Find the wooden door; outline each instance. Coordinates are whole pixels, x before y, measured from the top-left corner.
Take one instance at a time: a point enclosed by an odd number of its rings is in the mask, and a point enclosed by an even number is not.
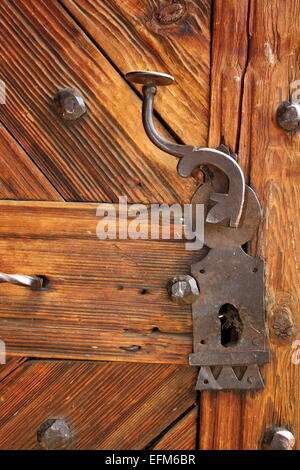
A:
[[[300,448],[299,367],[292,359],[299,329],[299,169],[299,135],[282,132],[275,124],[276,107],[290,96],[292,84],[299,78],[299,0],[258,0],[13,0],[0,1],[0,85],[5,88],[5,102],[0,105],[0,206],[0,236],[1,272],[46,276],[47,286],[38,292],[7,284],[0,284],[0,338],[6,345],[6,364],[0,365],[0,449],[35,449],[60,446],[57,442],[45,442],[44,431],[52,420],[61,420],[70,429],[70,437],[60,445],[73,449],[260,449],[266,429],[276,424],[289,428],[297,438],[295,448]],[[178,274],[188,274],[190,265],[207,253],[187,251],[179,240],[99,240],[96,235],[98,203],[117,203],[121,195],[128,197],[128,203],[188,203],[199,183],[199,176],[183,180],[176,172],[176,159],[157,149],[146,137],[141,120],[141,89],[126,82],[125,73],[139,68],[174,74],[177,83],[157,94],[155,113],[158,129],[171,140],[201,146],[218,147],[221,143],[237,153],[248,183],[257,191],[265,216],[250,252],[266,259],[266,303],[270,337],[271,361],[263,370],[266,388],[256,393],[216,392],[195,393],[197,369],[188,365],[188,356],[192,349],[192,309],[171,303],[166,291],[167,280]],[[88,111],[79,121],[67,122],[57,116],[49,104],[57,91],[67,85],[82,92]]]

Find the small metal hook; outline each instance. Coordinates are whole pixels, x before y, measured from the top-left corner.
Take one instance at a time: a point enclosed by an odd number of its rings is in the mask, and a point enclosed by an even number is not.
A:
[[[245,185],[244,176],[240,167],[235,160],[225,153],[218,150],[187,145],[177,144],[169,141],[159,134],[155,126],[153,116],[154,97],[157,91],[157,86],[165,86],[174,83],[174,78],[170,75],[162,73],[146,71],[135,71],[126,74],[127,80],[134,83],[143,84],[143,106],[142,115],[144,128],[150,140],[159,148],[167,153],[180,158],[177,168],[179,175],[183,177],[190,177],[194,169],[202,165],[211,165],[218,168],[226,174],[229,180],[229,187],[228,194],[215,193],[210,198],[217,203],[210,210],[207,215],[207,222],[214,223],[219,223],[229,219],[229,225],[232,227],[238,227],[244,203]]]
[[[38,276],[31,276],[14,274],[10,274],[0,273],[0,283],[8,283],[17,285],[25,287],[29,287],[33,289],[41,289],[43,286],[43,278]]]

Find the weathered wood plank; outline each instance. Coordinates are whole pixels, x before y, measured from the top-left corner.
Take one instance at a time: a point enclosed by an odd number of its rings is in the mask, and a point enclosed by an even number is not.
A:
[[[287,135],[275,125],[275,116],[278,105],[290,96],[293,81],[299,79],[300,3],[296,0],[286,0],[284,10],[279,0],[263,2],[255,1],[252,4],[250,27],[251,38],[249,64],[246,76],[241,139],[241,150],[250,163],[250,177],[252,185],[258,193],[264,209],[264,218],[257,246],[258,253],[266,259],[266,290],[267,316],[269,323],[271,354],[272,361],[266,368],[266,389],[252,399],[247,395],[245,401],[244,418],[249,425],[243,429],[243,447],[247,449],[260,447],[265,428],[278,423],[291,428],[294,432],[296,439],[295,449],[300,449],[300,395],[299,390],[300,372],[299,365],[292,364],[292,344],[295,339],[299,339],[300,315],[300,278],[299,265],[300,253],[299,244],[300,234],[298,217],[300,212],[299,134],[293,137]],[[285,325],[293,324],[290,334],[284,335]]]
[[[154,70],[171,73],[176,79],[176,85],[162,91],[156,98],[156,108],[162,117],[183,141],[190,144],[206,146],[209,114],[210,48],[210,13],[211,5],[209,0],[176,1],[166,0],[62,0],[63,3],[123,74],[131,70]]]
[[[191,345],[191,311],[189,306],[179,306],[171,302],[167,295],[166,286],[168,280],[175,275],[189,273],[190,264],[204,255],[198,251],[187,251],[183,240],[99,240],[96,235],[96,228],[99,220],[96,216],[97,204],[39,202],[1,202],[0,207],[0,239],[1,269],[7,273],[36,274],[45,275],[49,281],[48,287],[40,292],[28,290],[17,286],[5,284],[0,285],[1,294],[0,305],[0,336],[6,343],[10,354],[27,354],[31,356],[122,360],[131,361],[187,363]]]
[[[66,200],[107,201],[117,201],[119,195],[127,195],[131,202],[188,202],[195,187],[194,181],[181,179],[176,172],[176,159],[156,149],[146,136],[141,122],[141,101],[110,63],[88,38],[57,1],[13,0],[3,0],[0,5],[1,26],[0,53],[1,60],[0,79],[6,83],[7,89],[6,104],[0,106],[0,119],[14,136],[53,185]],[[60,87],[73,86],[82,92],[87,102],[88,112],[79,122],[67,125],[59,120],[49,109],[49,101]]]
[[[197,422],[198,412],[198,408],[196,407],[191,410],[170,429],[152,448],[155,450],[195,450],[196,446]]]
[[[43,200],[47,199],[56,200],[61,200],[60,196],[57,192],[14,139],[12,135],[5,129],[3,125],[0,125],[0,198],[5,199]],[[0,364],[0,380],[2,380],[27,359],[23,357],[11,357],[6,353],[6,364]],[[3,255],[6,257],[7,253]],[[0,341],[2,339],[0,334]]]
[[[61,200],[61,197],[45,177],[34,164],[5,128],[0,124],[0,199],[45,200]]]
[[[245,80],[239,153],[243,160],[243,166],[250,169],[250,183],[258,193],[264,212],[264,218],[257,242],[252,251],[266,259],[266,289],[267,315],[270,333],[271,361],[264,369],[266,388],[254,394],[246,394],[240,398],[240,408],[236,402],[231,405],[231,395],[212,397],[208,415],[203,410],[201,443],[203,448],[228,449],[260,449],[266,428],[278,423],[293,430],[296,440],[296,449],[300,449],[299,366],[292,363],[293,341],[299,338],[299,300],[300,292],[299,261],[300,257],[298,240],[300,236],[298,218],[300,201],[299,168],[299,134],[294,136],[287,135],[275,125],[275,116],[278,105],[290,96],[293,81],[299,78],[299,63],[300,3],[295,0],[286,0],[284,10],[280,1],[263,1],[253,0],[251,4],[249,60]]]
[[[0,449],[40,449],[36,436],[37,431],[41,424],[48,419],[59,417],[69,425],[72,435],[69,449],[102,449],[106,450],[131,449],[142,449],[191,406],[195,403],[195,393],[194,389],[195,372],[193,368],[183,366],[146,364],[102,363],[67,361],[28,361],[16,370],[0,384],[0,412],[1,418]]]
[[[209,136],[209,147],[217,147],[222,143],[230,147],[232,151],[237,151],[240,125],[243,84],[247,58],[248,39],[247,35],[248,13],[248,0],[240,0],[242,1],[230,0],[225,2],[221,0],[216,0],[214,4],[212,38],[211,69],[211,83],[210,94],[211,98]]]

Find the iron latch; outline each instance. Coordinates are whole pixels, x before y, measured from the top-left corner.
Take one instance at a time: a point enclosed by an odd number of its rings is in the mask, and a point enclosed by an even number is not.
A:
[[[231,389],[248,390],[264,388],[259,366],[269,361],[266,333],[264,303],[264,263],[261,259],[248,255],[242,247],[255,236],[261,217],[261,208],[255,192],[245,184],[244,176],[235,156],[223,146],[218,149],[204,148],[170,142],[159,134],[154,124],[153,113],[154,98],[158,85],[171,85],[175,79],[169,75],[155,72],[135,71],[127,74],[127,80],[143,85],[143,122],[146,133],[152,142],[162,150],[180,159],[176,169],[181,177],[190,177],[196,168],[207,168],[209,176],[197,189],[191,203],[204,205],[205,211],[204,243],[210,250],[202,260],[191,266],[191,276],[180,276],[170,281],[168,287],[173,300],[192,304],[193,324],[193,352],[188,359],[191,366],[200,366],[196,389],[201,390],[222,390]]]

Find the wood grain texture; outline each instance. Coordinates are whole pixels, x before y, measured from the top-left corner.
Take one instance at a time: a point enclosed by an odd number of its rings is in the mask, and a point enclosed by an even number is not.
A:
[[[6,364],[0,364],[0,381],[4,380],[5,376],[6,377],[22,364],[25,362],[26,358],[24,357],[17,357],[7,356],[6,359]]]
[[[46,200],[61,200],[60,196],[53,187],[35,165],[24,151],[18,144],[10,133],[5,129],[3,125],[0,125],[0,198],[3,199]],[[2,380],[27,359],[24,357],[11,357],[7,355],[6,360],[6,364],[0,364],[0,380]],[[5,253],[4,258],[9,254]],[[0,334],[0,341],[2,339]]]
[[[45,177],[34,164],[28,156],[4,127],[3,125],[0,125],[0,152],[1,156],[0,161],[0,199],[44,200],[61,200],[61,197]]]
[[[298,217],[300,212],[299,134],[293,137],[287,135],[276,126],[275,119],[277,108],[282,100],[287,100],[292,90],[292,83],[299,78],[300,3],[296,0],[287,0],[284,11],[280,0],[263,2],[255,1],[252,4],[250,23],[250,60],[246,76],[241,139],[241,150],[249,162],[251,184],[258,193],[264,209],[264,221],[261,227],[261,235],[257,245],[258,254],[266,259],[266,300],[270,334],[272,361],[266,368],[266,389],[252,400],[247,395],[245,403],[245,419],[250,424],[243,430],[243,448],[259,448],[265,427],[279,423],[292,429],[296,438],[295,449],[300,449],[300,397],[299,388],[300,372],[299,365],[292,364],[292,344],[295,339],[299,339],[300,315],[300,272],[299,267],[300,253],[299,244],[300,234]],[[294,323],[293,334],[282,340],[278,337],[274,328],[274,320],[286,316]]]
[[[209,99],[210,61],[210,0],[175,1],[169,0],[62,0],[63,3],[123,74],[133,70],[153,70],[171,73],[176,79],[175,85],[160,90],[156,98],[156,109],[164,120],[183,141],[189,144],[206,146],[207,142]]]
[[[0,54],[1,60],[0,77],[7,85],[6,104],[0,106],[0,119],[14,136],[51,183],[66,200],[103,201],[117,201],[119,195],[127,195],[131,202],[188,202],[195,188],[195,183],[190,179],[181,179],[176,172],[176,159],[156,149],[146,136],[141,122],[141,101],[124,80],[56,0],[12,0],[3,0],[0,5]],[[68,125],[57,118],[52,112],[49,105],[52,96],[63,86],[72,86],[83,92],[89,112],[79,121]]]
[[[299,178],[299,135],[291,136],[276,127],[275,118],[277,106],[291,95],[293,81],[299,78],[299,59],[300,3],[295,0],[288,0],[283,10],[280,0],[268,1],[251,0],[249,39],[249,61],[245,77],[239,153],[243,160],[243,167],[248,168],[251,184],[258,194],[264,210],[264,218],[258,239],[252,248],[252,253],[256,253],[266,259],[266,293],[267,315],[270,333],[271,361],[264,369],[266,388],[260,392],[242,395],[235,401],[230,394],[213,396],[202,410],[201,447],[205,449],[260,449],[266,428],[277,424],[290,428],[296,437],[296,449],[300,449],[299,366],[292,363],[292,356],[295,351],[292,347],[293,341],[299,338],[299,297],[300,293],[299,262],[300,257],[298,240],[300,235],[298,219],[300,203]]]
[[[104,359],[134,361],[187,363],[191,345],[191,306],[178,306],[168,298],[166,286],[169,279],[178,274],[189,274],[190,263],[201,258],[201,251],[187,251],[183,240],[99,240],[96,235],[96,228],[99,220],[96,216],[97,204],[38,202],[11,202],[0,203],[0,237],[1,269],[5,272],[31,275],[38,274],[47,276],[49,283],[46,289],[38,292],[7,284],[0,285],[1,292],[0,309],[0,336],[6,343],[10,354],[46,357]]]
[[[152,448],[154,450],[195,450],[196,446],[197,422],[198,412],[198,408],[196,407],[191,410],[181,419],[165,434],[163,436]]]
[[[195,393],[194,389],[195,372],[193,368],[183,366],[147,364],[101,363],[69,361],[28,361],[16,370],[0,384],[0,414],[1,418],[0,441],[0,449],[40,449],[35,435],[40,425],[49,418],[63,418],[69,426],[73,435],[69,449],[103,449],[107,450],[130,449],[142,449],[191,406],[195,403]]]
[[[233,152],[237,151],[240,126],[241,108],[244,77],[247,59],[248,37],[247,38],[248,18],[248,8],[249,0],[240,0],[242,1],[230,0],[225,2],[221,0],[215,0],[213,4],[212,43],[211,62],[210,115],[209,138],[208,142],[210,147],[217,147],[222,143],[229,147]]]

